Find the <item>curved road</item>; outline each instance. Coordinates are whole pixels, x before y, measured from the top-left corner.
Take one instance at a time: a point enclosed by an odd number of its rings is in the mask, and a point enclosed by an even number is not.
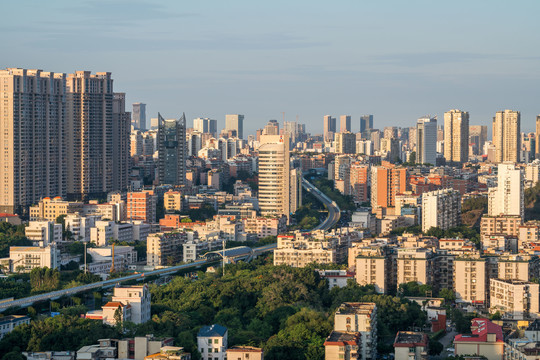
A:
[[[302,183],[303,187],[316,198],[324,204],[328,210],[328,216],[323,222],[312,230],[322,230],[326,231],[336,225],[340,218],[341,214],[340,208],[338,207],[336,203],[318,189],[312,184],[303,178]]]
[[[127,276],[75,287],[68,289],[59,290],[47,293],[0,303],[0,313],[9,308],[16,307],[28,307],[38,302],[57,299],[66,296],[71,296],[79,293],[101,288],[112,287],[119,283],[132,280],[142,280],[146,276],[150,276],[157,275],[161,276],[171,274],[181,270],[196,268],[206,264],[214,262],[215,260],[200,259],[188,264],[179,265]],[[336,203],[329,198],[312,184],[303,178],[302,183],[303,187],[325,205],[328,210],[328,216],[323,222],[312,230],[327,230],[334,226],[340,220],[340,210]],[[273,250],[277,247],[277,244],[272,244],[252,249],[255,256],[256,255]]]

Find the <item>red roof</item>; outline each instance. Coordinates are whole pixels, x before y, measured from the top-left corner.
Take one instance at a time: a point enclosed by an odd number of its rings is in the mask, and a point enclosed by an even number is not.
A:
[[[18,215],[6,213],[0,213],[0,218],[9,217],[18,217]]]
[[[503,338],[502,327],[493,323],[489,320],[485,318],[474,318],[471,322],[472,335],[466,335],[460,334],[455,337],[454,342],[487,342],[487,334],[496,334],[496,342],[504,342]]]
[[[125,307],[125,306],[129,307],[129,304],[127,305],[122,304],[121,302],[109,302],[103,306],[103,308],[110,307],[118,308],[119,307]]]

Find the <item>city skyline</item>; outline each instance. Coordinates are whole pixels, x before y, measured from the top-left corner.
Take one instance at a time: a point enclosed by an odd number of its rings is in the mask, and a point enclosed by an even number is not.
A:
[[[540,5],[526,1],[519,7],[503,2],[491,2],[489,7],[464,2],[447,4],[385,2],[373,4],[354,3],[326,5],[322,3],[268,4],[252,4],[244,2],[226,6],[217,2],[184,4],[116,1],[112,2],[81,2],[51,1],[46,4],[12,3],[4,5],[6,12],[24,13],[30,23],[22,25],[13,17],[6,18],[2,28],[7,35],[0,67],[38,68],[47,71],[85,70],[111,72],[116,81],[118,91],[126,92],[126,104],[146,102],[148,118],[156,117],[158,112],[171,113],[186,112],[188,121],[199,116],[217,119],[222,127],[225,115],[238,113],[246,116],[246,134],[252,134],[272,119],[295,120],[297,115],[311,133],[322,133],[322,115],[352,114],[353,132],[359,127],[359,117],[364,114],[374,114],[376,128],[393,125],[410,126],[422,115],[429,113],[441,119],[444,112],[456,107],[470,113],[470,124],[489,125],[496,111],[511,109],[522,112],[523,131],[533,131],[535,117],[540,111],[535,105],[538,94],[536,83],[540,77],[536,64],[540,51],[529,44],[538,42],[540,32],[533,16]],[[493,19],[502,16],[521,19],[510,28],[498,26]],[[464,26],[448,28],[455,16],[459,16]],[[357,14],[363,14],[362,21],[357,21]]]

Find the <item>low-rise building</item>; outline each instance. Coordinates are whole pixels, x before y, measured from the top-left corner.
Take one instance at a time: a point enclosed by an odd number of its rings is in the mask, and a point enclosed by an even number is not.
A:
[[[226,350],[228,346],[228,329],[218,324],[214,324],[210,326],[203,326],[199,331],[197,338],[197,343],[199,351],[203,359],[223,360],[227,359]]]
[[[428,358],[428,338],[426,333],[406,331],[398,331],[393,346],[394,346],[395,360],[424,360]]]
[[[362,359],[361,354],[361,349],[362,343],[361,334],[358,332],[332,331],[325,341],[324,343],[325,349],[325,360],[340,360],[344,359],[353,360],[358,360]]]
[[[131,321],[136,324],[140,324],[145,323],[151,319],[151,295],[147,284],[143,285],[133,286],[118,286],[114,288],[114,294],[112,298],[112,301],[131,306]]]
[[[10,333],[12,331],[18,326],[25,324],[30,324],[30,317],[22,315],[11,315],[0,318],[0,339],[2,339],[5,335]]]
[[[172,232],[168,233],[158,233],[150,234],[147,239],[147,266],[158,266],[173,265],[181,261],[182,261],[183,249],[183,244],[188,240],[188,236],[187,232]]]
[[[46,247],[10,247],[10,272],[16,271],[29,272],[33,269],[40,267],[47,267],[51,269],[55,269],[60,267],[60,250],[54,245],[50,245]]]
[[[185,351],[183,347],[166,346],[161,348],[159,353],[148,355],[144,357],[144,360],[191,360],[191,354]]]
[[[377,308],[375,303],[368,303],[348,302],[340,305],[334,316],[334,331],[359,333],[361,337],[361,346],[359,346],[359,358],[364,359],[377,359]]]
[[[264,360],[264,355],[263,350],[264,349],[250,346],[234,346],[226,350],[227,356],[227,360]]]
[[[256,234],[257,238],[262,238],[270,236],[276,236],[286,230],[287,222],[287,217],[285,215],[276,218],[272,217],[266,217],[244,218],[242,220],[243,229],[245,233],[252,234]]]
[[[62,225],[58,224],[53,221],[30,221],[25,229],[25,236],[32,242],[34,246],[45,247],[50,244],[62,242]]]
[[[164,195],[164,207],[166,212],[169,212],[182,211],[182,193],[179,191],[168,190],[170,191],[165,192]]]
[[[471,327],[472,335],[460,334],[454,337],[454,341],[455,355],[476,355],[483,356],[490,360],[502,360],[504,357],[504,345],[505,345],[501,326],[495,324],[489,320],[484,318],[476,318],[471,321]]]
[[[336,286],[341,288],[347,286],[348,279],[354,280],[354,274],[346,270],[318,270],[321,277],[328,280],[329,290]]]
[[[490,279],[490,313],[500,312],[504,319],[522,320],[532,317],[538,317],[540,309],[539,301],[540,285],[526,281],[515,279]]]

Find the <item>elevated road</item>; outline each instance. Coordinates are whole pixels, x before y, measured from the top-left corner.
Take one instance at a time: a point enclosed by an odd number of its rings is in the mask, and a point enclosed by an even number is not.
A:
[[[326,231],[328,230],[338,223],[341,215],[341,211],[337,204],[312,184],[303,178],[302,181],[302,186],[311,194],[321,202],[323,203],[328,210],[328,216],[323,222],[312,230],[322,230]]]
[[[0,303],[0,313],[9,308],[22,308],[27,307],[39,302],[54,300],[67,296],[72,296],[80,293],[103,288],[113,287],[120,283],[133,280],[142,281],[145,277],[154,276],[163,276],[173,274],[179,271],[184,270],[195,269],[208,264],[215,263],[216,259],[201,259],[187,264],[179,265],[161,269],[130,275],[123,277],[102,281],[76,287],[51,292]],[[253,249],[253,255],[258,255],[274,249],[277,245],[271,244]]]

